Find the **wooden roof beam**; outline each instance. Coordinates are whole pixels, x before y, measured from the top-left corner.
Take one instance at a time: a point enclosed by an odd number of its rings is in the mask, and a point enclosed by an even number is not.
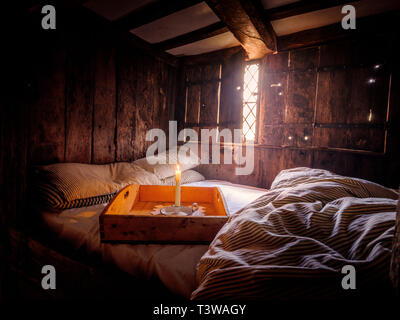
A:
[[[202,2],[202,0],[158,0],[158,1],[150,3],[118,19],[114,23],[119,27],[128,30],[130,30],[164,17],[176,12],[187,8]]]
[[[285,18],[310,12],[324,9],[341,5],[344,5],[348,3],[354,2],[360,0],[323,0],[325,1],[317,0],[304,0],[292,3],[282,6],[265,10],[265,16],[269,21],[282,19]]]
[[[394,10],[392,11],[378,14],[357,19],[357,29],[353,30],[344,30],[342,27],[340,22],[317,28],[303,31],[278,37],[278,47],[279,51],[291,50],[297,48],[317,45],[331,41],[354,36],[364,36],[369,37],[375,34],[379,34],[384,32],[388,34],[395,32],[396,28],[396,24],[400,17],[400,10]]]
[[[276,35],[270,23],[265,18],[263,15],[263,11],[261,4],[258,0],[207,0],[206,2],[221,20],[235,36],[245,50],[249,59],[255,59],[263,57],[266,53],[275,52],[277,48],[276,43]]]

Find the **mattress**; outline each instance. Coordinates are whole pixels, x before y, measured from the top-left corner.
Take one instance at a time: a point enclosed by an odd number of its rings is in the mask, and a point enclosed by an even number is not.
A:
[[[57,242],[73,250],[78,250],[86,255],[100,258],[105,263],[114,265],[123,271],[134,276],[150,279],[156,277],[172,292],[182,297],[189,298],[193,290],[197,288],[196,277],[196,271],[199,260],[208,249],[208,245],[183,245],[139,244],[135,245],[129,244],[112,244],[100,242],[99,227],[99,216],[107,204],[101,204],[82,208],[68,209],[58,213],[43,211],[41,216],[45,226],[57,240]],[[268,191],[264,189],[229,183],[225,181],[211,180],[206,180],[185,185],[196,186],[219,186],[225,198],[230,215],[241,209]]]

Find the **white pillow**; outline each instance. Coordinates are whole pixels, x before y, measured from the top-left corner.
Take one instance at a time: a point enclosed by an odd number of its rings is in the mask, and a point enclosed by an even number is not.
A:
[[[184,172],[182,172],[181,179],[180,181],[182,185],[184,184],[196,182],[205,180],[204,176],[198,172],[194,170],[188,170]],[[168,178],[162,180],[162,183],[165,185],[175,186],[175,176],[170,176],[172,177],[166,177]]]
[[[133,163],[154,174],[160,179],[164,179],[175,175],[176,167],[177,162],[178,164],[178,156],[179,158],[179,163],[181,172],[191,169],[199,165],[200,161],[199,157],[191,152],[184,153],[184,152],[179,153],[179,148],[177,153],[174,153],[169,150],[161,153],[159,155],[146,158],[142,158],[135,161]],[[152,164],[161,158],[167,159],[165,164],[156,163]]]

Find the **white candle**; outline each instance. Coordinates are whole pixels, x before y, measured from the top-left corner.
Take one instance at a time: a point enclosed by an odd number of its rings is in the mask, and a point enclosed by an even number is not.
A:
[[[175,176],[175,206],[181,206],[181,186],[180,188],[181,173],[179,165],[178,164],[176,169]]]

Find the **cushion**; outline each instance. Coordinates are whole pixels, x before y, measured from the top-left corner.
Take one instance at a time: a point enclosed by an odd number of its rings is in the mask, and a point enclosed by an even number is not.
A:
[[[184,184],[196,182],[200,181],[205,180],[204,176],[198,172],[194,170],[188,170],[181,173],[181,184]],[[171,176],[166,178],[161,181],[165,185],[171,185],[171,186],[175,185],[175,176]]]
[[[168,150],[168,151],[160,153],[158,156],[164,156],[167,162],[166,164],[152,163],[157,161],[157,158],[152,156],[153,157],[144,158],[134,161],[133,163],[154,174],[160,179],[165,179],[175,175],[176,165],[178,162],[177,156]],[[186,154],[179,157],[179,164],[182,172],[193,168],[199,165],[200,161],[198,157],[190,152],[190,155]]]
[[[104,165],[97,165],[73,163],[62,163],[38,167],[36,169],[37,176],[36,183],[36,188],[39,193],[38,196],[43,204],[47,207],[59,209],[75,208],[108,202],[120,189],[129,184],[160,184],[161,182],[155,175],[148,172],[138,166],[131,163],[116,163]]]

